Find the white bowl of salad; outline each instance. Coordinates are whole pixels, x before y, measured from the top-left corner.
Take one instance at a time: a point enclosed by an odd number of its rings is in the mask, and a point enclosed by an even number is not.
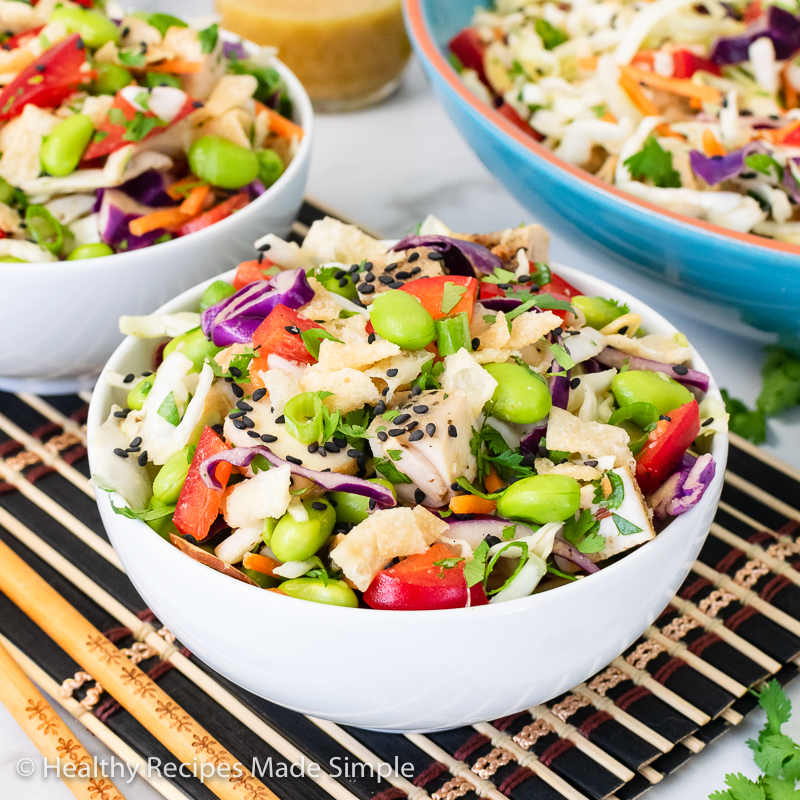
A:
[[[727,452],[727,418],[716,386],[700,356],[667,321],[631,296],[593,277],[548,263],[548,236],[538,224],[487,234],[459,235],[429,217],[415,236],[383,243],[331,218],[314,224],[301,248],[270,233],[255,243],[263,258],[185,292],[153,314],[121,323],[136,332],[116,350],[100,377],[89,412],[90,461],[102,519],[130,578],[155,613],[198,657],[246,689],[290,708],[347,724],[387,730],[433,730],[499,717],[548,699],[603,667],[636,639],[679,589],[708,531],[720,493]],[[431,667],[451,641],[460,656]],[[488,630],[494,647],[479,643]]]
[[[5,293],[0,331],[7,345],[0,356],[0,388],[54,393],[90,387],[120,337],[116,323],[119,315],[145,313],[197,282],[249,256],[254,238],[266,228],[287,232],[301,203],[309,166],[313,113],[304,89],[271,49],[259,47],[206,23],[194,27],[174,16],[159,13],[106,11],[44,0],[0,21],[5,38],[0,48],[0,276]]]

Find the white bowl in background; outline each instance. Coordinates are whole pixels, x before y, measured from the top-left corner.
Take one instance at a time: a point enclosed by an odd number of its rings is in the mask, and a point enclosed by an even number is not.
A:
[[[0,390],[54,394],[90,389],[107,359],[123,338],[118,329],[119,316],[147,314],[188,288],[253,256],[253,242],[266,231],[287,234],[302,202],[309,170],[313,129],[313,112],[309,98],[299,81],[287,67],[278,61],[275,66],[285,81],[295,109],[295,119],[305,132],[294,159],[277,182],[242,210],[201,231],[152,247],[93,259],[39,263],[0,263],[3,310],[0,316]]]
[[[716,512],[727,458],[728,437],[716,435],[712,450],[717,466],[716,476],[696,508],[674,519],[658,537],[596,574],[557,589],[510,602],[471,608],[428,611],[389,611],[321,605],[275,594],[231,579],[181,553],[142,522],[114,514],[110,504],[123,505],[122,497],[98,491],[98,504],[103,523],[130,579],[154,613],[195,655],[230,680],[261,697],[303,713],[359,727],[404,732],[445,729],[508,715],[548,700],[590,677],[631,645],[656,618],[678,590],[698,554]],[[646,305],[605,282],[568,267],[556,266],[557,273],[588,294],[617,298],[642,316],[647,332],[671,334],[677,329]],[[105,369],[135,374],[151,368],[156,342],[129,337],[116,349]],[[108,386],[101,375],[91,401],[88,419],[88,436],[105,420],[113,402],[125,403],[121,392]],[[194,310],[208,281],[168,302],[161,311]],[[708,373],[706,362],[692,349],[692,366]],[[719,389],[712,378],[708,394],[719,397]]]

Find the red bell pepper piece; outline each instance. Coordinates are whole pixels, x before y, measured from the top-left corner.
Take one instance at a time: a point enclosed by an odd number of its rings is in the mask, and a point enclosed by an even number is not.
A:
[[[576,296],[582,295],[582,292],[561,277],[551,272],[551,280],[540,288],[540,293],[547,293],[556,296],[560,299],[564,298],[568,300]]]
[[[746,25],[756,21],[763,13],[763,8],[761,0],[754,0],[754,2],[750,3],[744,11],[742,20]]]
[[[69,36],[48,49],[34,62],[20,72],[0,93],[0,119],[9,119],[21,113],[25,105],[30,104],[40,107],[56,107],[69,95],[77,90],[79,84],[90,80],[90,74],[81,71],[81,67],[86,60],[86,47],[78,33]]]
[[[37,36],[43,29],[45,25],[42,25],[16,34],[3,41],[0,45],[0,49],[7,51],[13,50],[23,45]]]
[[[184,236],[190,233],[194,233],[220,221],[248,205],[250,201],[249,193],[245,192],[240,192],[215,206],[206,212],[182,225],[178,230],[179,236]]]
[[[213,523],[217,517],[223,492],[207,487],[200,474],[200,465],[208,458],[231,448],[210,427],[206,426],[201,436],[186,478],[181,491],[173,518],[174,523],[179,532],[185,536],[191,535],[199,542],[208,537]],[[222,461],[216,466],[215,476],[225,488],[231,473],[231,464]]]
[[[452,275],[423,278],[410,281],[400,289],[418,298],[434,319],[438,319],[466,312],[471,322],[474,307],[477,297],[479,285],[477,280],[471,277]],[[466,287],[466,291],[461,296],[457,304],[449,311],[443,311],[442,306],[444,290],[447,283]]]
[[[127,123],[133,122],[137,114],[148,119],[157,119],[156,115],[151,111],[139,111],[120,93],[118,92],[109,111],[98,128],[98,133],[104,133],[108,135],[98,141],[92,140],[83,157],[83,161],[89,161],[106,156],[127,145],[136,142],[145,140],[165,131],[170,126],[178,122],[194,110],[194,100],[187,95],[184,104],[172,120],[166,125],[156,125],[144,136],[140,138],[135,138],[136,134],[131,134],[126,124],[111,121],[121,112]]]
[[[233,287],[238,290],[251,283],[269,279],[265,272],[272,266],[272,262],[265,258],[260,264],[258,260],[246,261],[241,263],[238,267],[232,283]]]
[[[302,331],[314,328],[322,328],[322,326],[282,304],[278,304],[258,327],[253,336],[253,348],[260,348],[250,367],[251,375],[254,380],[259,380],[255,373],[269,369],[268,356],[274,354],[291,361],[302,364],[311,364],[316,361],[306,347],[300,335],[288,332],[285,328],[293,326]]]
[[[450,41],[449,46],[450,51],[456,56],[465,68],[474,70],[478,75],[481,81],[493,92],[484,70],[484,58],[487,47],[483,42],[475,29],[471,28],[465,28]]]
[[[423,553],[409,556],[393,566],[378,573],[364,594],[364,601],[373,608],[392,610],[426,610],[463,607],[467,605],[468,592],[464,575],[464,561],[448,568],[435,563],[456,558],[456,554],[443,544],[436,544]],[[488,603],[482,584],[478,583],[469,589],[470,605],[484,605]]]
[[[679,79],[687,79],[692,77],[696,71],[705,71],[720,76],[722,75],[721,68],[714,62],[710,60],[696,55],[690,51],[686,50],[678,50],[673,53],[673,73],[672,77]]]
[[[480,284],[480,288],[479,297],[481,300],[499,297],[505,297],[505,292],[497,286],[499,285],[490,282],[482,281]]]
[[[524,132],[539,142],[543,141],[545,137],[533,128],[524,120],[523,120],[512,106],[504,102],[497,110],[500,114]]]
[[[644,494],[651,494],[664,482],[677,463],[700,432],[700,420],[699,407],[696,399],[669,412],[668,419],[659,420],[655,429],[651,432],[637,458],[636,478]]]

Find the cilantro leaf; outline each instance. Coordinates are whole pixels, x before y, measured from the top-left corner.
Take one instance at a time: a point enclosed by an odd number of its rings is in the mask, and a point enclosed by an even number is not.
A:
[[[506,319],[511,320],[528,311],[535,306],[539,308],[551,310],[560,310],[573,312],[573,306],[565,301],[557,299],[548,293],[533,295],[519,306],[506,314]]]
[[[398,450],[392,449],[394,450],[388,450],[387,453],[391,459],[391,460],[395,462],[399,461],[402,457],[403,451],[398,449]]]
[[[438,380],[444,369],[444,362],[434,363],[433,358],[423,364],[420,371],[420,375],[412,382],[412,386],[419,386],[421,390],[436,389],[442,388]]]
[[[197,36],[201,46],[202,53],[207,54],[212,53],[217,44],[218,38],[218,24],[215,23],[204,29],[198,32]]]
[[[132,509],[128,507],[116,507],[112,501],[111,504],[114,513],[130,519],[137,519],[143,521],[152,521],[162,519],[175,513],[176,505],[169,505],[151,509]]]
[[[721,393],[726,410],[730,416],[729,421],[729,430],[756,444],[766,443],[766,417],[763,411],[759,409],[751,410],[741,401],[730,396],[726,389],[722,389]]]
[[[556,361],[563,369],[567,370],[576,366],[576,364],[565,348],[557,343],[553,343],[549,347],[551,353]]]
[[[624,485],[621,477],[616,473],[612,471],[608,471],[598,480],[592,483],[596,487],[593,499],[594,502],[609,509],[615,509],[619,508],[624,500],[625,494]],[[611,493],[607,499],[603,488],[603,478],[607,478],[611,486]]]
[[[543,286],[551,282],[552,278],[551,271],[549,265],[543,262],[534,262],[535,272],[531,273],[533,282],[541,288]]]
[[[173,392],[170,392],[159,407],[157,413],[173,426],[177,427],[180,422],[180,416],[174,396]]]
[[[443,314],[448,314],[457,306],[468,287],[452,282],[447,281],[444,285],[440,309]]]
[[[464,561],[464,559],[459,557],[453,557],[442,559],[433,563],[434,566],[439,566],[441,569],[439,577],[444,577],[444,569],[453,569]]]
[[[800,791],[795,789],[795,782],[785,780],[771,776],[765,776],[760,780],[761,785],[766,789],[769,800],[800,800]]]
[[[502,495],[505,490],[493,493],[486,493],[476,488],[469,480],[462,476],[462,477],[457,478],[456,482],[464,491],[486,500],[495,500]]]
[[[510,585],[519,573],[527,561],[529,553],[528,543],[524,542],[510,542],[496,552],[486,568],[484,582],[486,582],[502,553],[512,547],[519,549],[521,553],[519,561],[516,568],[510,577],[499,587],[487,591],[487,595],[493,595],[497,594]]]
[[[620,534],[623,535],[630,535],[638,533],[643,530],[628,520],[616,514],[612,513],[612,519]]]
[[[501,536],[504,541],[508,541],[513,539],[516,533],[517,524],[513,524],[502,529]]]
[[[394,484],[411,484],[413,481],[406,475],[396,468],[390,459],[374,459],[374,468],[389,481]]]
[[[564,523],[563,534],[564,538],[576,547],[580,552],[585,554],[599,552],[605,549],[606,542],[604,537],[598,534],[600,523],[594,517],[589,509],[583,509],[577,516],[569,519]]]
[[[569,38],[565,32],[555,27],[542,18],[535,21],[535,30],[542,40],[545,49],[550,50],[567,41]]]
[[[769,176],[771,167],[775,169],[775,173],[777,178],[777,182],[783,181],[784,170],[782,166],[770,155],[763,153],[752,153],[745,157],[745,165],[763,174]]]
[[[319,328],[312,328],[307,330],[301,331],[300,335],[308,351],[316,361],[318,361],[321,343],[322,339],[330,340],[339,343],[344,343],[323,329]]]
[[[532,469],[522,464],[524,457],[519,450],[510,450],[499,431],[485,421],[479,430],[474,429],[470,442],[470,450],[476,461],[478,480],[484,480],[490,471],[490,465],[494,465],[502,479],[506,480],[510,477],[526,477],[532,474]],[[491,409],[487,410],[487,419],[491,414]]]
[[[681,188],[682,184],[679,173],[673,167],[671,153],[664,150],[652,135],[645,142],[642,150],[631,156],[623,162],[629,170],[633,178],[639,180],[651,180],[655,186],[663,188]]]
[[[489,552],[489,548],[488,544],[484,539],[473,552],[473,559],[465,564],[464,569],[464,576],[466,581],[467,589],[481,582],[484,578],[487,557]]]

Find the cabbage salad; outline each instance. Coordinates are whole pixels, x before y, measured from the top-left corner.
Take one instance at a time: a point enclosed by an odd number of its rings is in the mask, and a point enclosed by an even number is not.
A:
[[[273,62],[275,51],[224,38],[216,24],[194,27],[169,14],[138,12],[126,15],[113,4],[43,0],[37,3],[0,2],[0,200],[0,262],[41,262],[104,256],[154,245],[206,228],[245,207],[277,180],[291,160],[304,131],[292,121],[292,101]]]
[[[543,0],[496,0],[493,10],[477,9],[471,27],[462,31],[450,43],[452,60],[469,89],[561,158],[639,198],[676,212],[743,233],[749,232],[800,245],[800,58],[800,22],[795,5],[749,0],[734,2],[674,0],[569,0],[560,4]]]
[[[727,431],[727,416],[718,398],[706,394],[710,378],[690,365],[691,351],[684,336],[647,333],[647,320],[612,298],[587,296],[548,266],[548,236],[538,224],[475,236],[455,233],[433,218],[395,245],[373,239],[352,226],[328,218],[314,223],[301,247],[269,233],[255,244],[260,256],[239,266],[232,280],[211,282],[194,310],[120,319],[122,332],[152,339],[156,357],[152,371],[102,374],[120,400],[91,438],[95,485],[120,494],[128,505],[114,511],[145,523],[187,555],[235,579],[293,597],[329,604],[403,610],[450,608],[508,601],[590,576],[651,538],[673,518],[696,506],[716,472],[709,446],[713,436]]]

